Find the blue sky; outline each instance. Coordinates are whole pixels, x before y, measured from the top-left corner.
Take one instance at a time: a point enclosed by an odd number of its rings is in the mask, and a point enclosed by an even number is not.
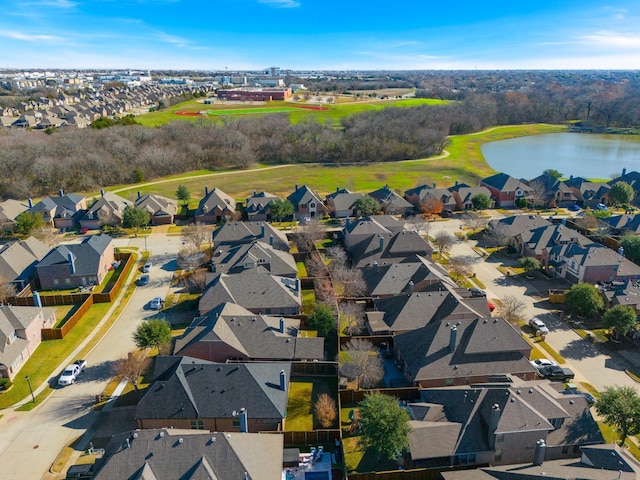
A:
[[[636,0],[606,2],[590,0],[485,1],[407,0],[403,1],[271,0],[0,0],[0,68],[126,68],[159,69],[249,70],[275,66],[287,69],[363,70],[452,69],[640,69],[640,2]]]

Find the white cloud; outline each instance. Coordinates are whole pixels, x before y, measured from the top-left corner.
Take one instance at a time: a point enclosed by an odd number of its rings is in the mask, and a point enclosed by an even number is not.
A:
[[[584,43],[595,46],[617,48],[640,48],[640,34],[618,34],[620,33],[602,31],[590,35],[586,35],[578,38]]]
[[[156,37],[165,42],[179,47],[187,47],[190,43],[189,41],[183,38],[167,34],[163,32],[157,32],[155,35]]]
[[[0,37],[10,38],[16,40],[32,42],[43,41],[54,41],[61,40],[61,37],[50,35],[35,35],[14,31],[0,30]]]
[[[74,8],[79,4],[77,2],[70,0],[35,0],[30,2],[23,4],[23,6],[27,6],[31,8],[46,7],[63,8],[61,9]]]
[[[300,6],[300,2],[293,0],[258,0],[258,2],[275,8],[296,8]]]

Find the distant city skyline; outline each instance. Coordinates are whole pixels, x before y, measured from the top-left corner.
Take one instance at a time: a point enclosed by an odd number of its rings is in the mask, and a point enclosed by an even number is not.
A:
[[[312,0],[228,0],[221,2],[174,0],[28,0],[19,2],[0,0],[0,68],[35,69],[94,69],[261,70],[271,66],[295,70],[431,70],[576,69],[640,70],[640,2],[627,0],[607,2],[593,0],[524,2],[499,0],[491,2],[408,0],[403,2]]]

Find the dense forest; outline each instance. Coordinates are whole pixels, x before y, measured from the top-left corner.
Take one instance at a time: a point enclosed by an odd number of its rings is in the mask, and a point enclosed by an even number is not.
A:
[[[374,85],[382,88],[410,84],[418,87],[417,96],[456,100],[448,105],[394,108],[354,115],[344,119],[340,129],[312,122],[291,125],[286,116],[278,116],[226,119],[222,122],[176,122],[152,129],[137,125],[115,126],[111,128],[57,131],[51,135],[16,129],[0,129],[0,164],[4,173],[0,180],[0,198],[26,198],[53,194],[61,188],[67,191],[85,191],[116,184],[134,183],[167,175],[199,169],[245,168],[256,163],[274,164],[310,162],[333,163],[359,163],[421,158],[440,153],[446,145],[448,135],[474,132],[491,126],[534,122],[560,124],[569,122],[582,127],[638,128],[640,124],[640,75],[633,72],[606,73],[600,72],[452,72],[448,73],[409,72],[380,75]],[[360,83],[370,85],[375,81],[368,79]],[[320,82],[309,86],[320,89]]]

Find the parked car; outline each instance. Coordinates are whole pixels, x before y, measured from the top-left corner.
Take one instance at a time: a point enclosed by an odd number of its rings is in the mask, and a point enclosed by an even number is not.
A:
[[[569,206],[568,210],[576,212],[581,210],[581,207],[578,205],[576,204]]]
[[[149,280],[149,275],[147,274],[142,274],[138,281],[138,286],[144,286],[148,284]]]
[[[543,321],[536,317],[534,317],[529,320],[529,325],[536,333],[539,331],[541,335],[545,335],[549,333],[549,329],[548,328]]]
[[[544,377],[550,380],[554,381],[567,381],[573,379],[575,376],[574,372],[568,368],[564,368],[556,365],[554,366],[545,366],[538,369],[539,373]]]
[[[597,203],[596,209],[601,210],[607,210],[608,208],[605,204],[599,203],[598,205]]]
[[[149,261],[144,264],[142,271],[144,273],[149,273],[151,270],[153,265],[152,262]]]
[[[490,311],[491,312],[492,312],[496,309],[496,305],[493,302],[489,301],[488,302],[488,307]]]
[[[163,308],[164,304],[164,299],[161,297],[155,297],[151,300],[150,304],[150,308],[154,310],[159,310]]]
[[[470,288],[469,291],[471,293],[471,297],[486,297],[486,292],[483,290],[476,288]]]
[[[58,385],[63,386],[70,385],[75,382],[78,376],[85,370],[86,366],[86,360],[77,360],[72,364],[68,365],[63,371],[60,376],[58,380]]]
[[[545,358],[540,358],[542,359],[538,359],[530,361],[531,364],[538,369],[548,366],[554,366],[558,365],[554,362],[550,360]]]

